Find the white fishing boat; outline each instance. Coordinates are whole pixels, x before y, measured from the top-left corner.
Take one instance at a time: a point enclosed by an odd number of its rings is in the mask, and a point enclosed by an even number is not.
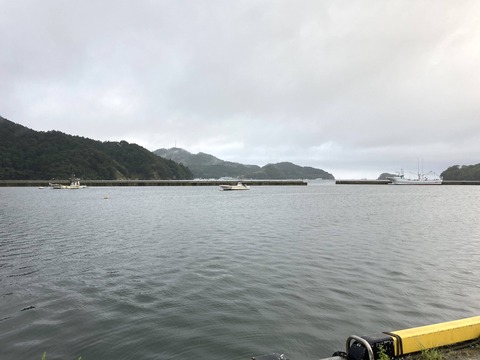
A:
[[[57,183],[49,183],[49,186],[53,189],[80,189],[87,188],[87,186],[85,185],[81,185],[80,183],[80,179],[75,177],[75,175],[72,175],[70,185],[64,185]]]
[[[235,185],[220,185],[221,190],[225,191],[234,190],[247,190],[251,189],[246,185],[241,182],[237,182],[237,184]]]
[[[440,177],[430,178],[427,176],[430,174],[417,173],[417,177],[412,179],[410,178],[405,178],[402,170],[398,175],[386,178],[391,181],[391,184],[396,185],[442,185],[442,180]]]

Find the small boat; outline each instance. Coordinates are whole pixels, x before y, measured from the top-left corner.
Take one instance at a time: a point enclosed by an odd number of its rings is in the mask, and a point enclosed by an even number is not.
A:
[[[225,191],[232,190],[247,190],[251,189],[246,185],[241,182],[237,182],[237,184],[235,185],[220,185],[221,190]]]
[[[87,188],[87,186],[85,185],[81,185],[80,183],[80,179],[75,177],[75,175],[72,175],[70,185],[64,185],[56,183],[49,183],[49,186],[53,189],[80,189]]]

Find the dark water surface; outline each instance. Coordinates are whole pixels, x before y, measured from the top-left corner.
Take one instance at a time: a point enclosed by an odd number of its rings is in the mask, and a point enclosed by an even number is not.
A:
[[[284,351],[292,360],[318,359],[343,349],[345,339],[352,334],[362,335],[383,331],[390,331],[478,315],[480,300],[480,187],[472,186],[332,186],[256,187],[244,192],[219,192],[216,187],[162,187],[92,188],[81,190],[41,190],[34,188],[0,188],[0,360],[39,359],[45,350],[48,360],[63,359],[103,360],[116,359],[248,359],[253,355]]]

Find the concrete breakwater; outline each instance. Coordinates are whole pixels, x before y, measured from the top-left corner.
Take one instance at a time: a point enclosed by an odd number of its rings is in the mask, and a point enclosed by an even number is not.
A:
[[[222,181],[220,180],[82,180],[81,183],[88,186],[218,186],[224,184],[236,185],[237,180]],[[66,185],[70,184],[70,180],[0,180],[0,187],[48,187],[50,182]],[[307,185],[307,181],[301,180],[243,180],[242,182],[250,186],[303,186]],[[390,180],[376,180],[354,179],[348,179],[346,180],[336,180],[334,184],[341,185],[386,185],[390,184]],[[443,180],[442,185],[480,185],[480,181]]]
[[[386,185],[391,183],[391,181],[389,180],[376,180],[356,179],[350,179],[346,180],[336,180],[335,183],[341,185]]]
[[[358,179],[360,180],[352,179],[347,180],[336,180],[335,183],[341,185],[386,185],[391,184],[391,180],[374,180]],[[480,185],[480,181],[458,180],[443,180],[441,185]],[[432,186],[431,184],[427,186]],[[414,185],[416,184],[411,184]]]
[[[80,184],[94,187],[92,186],[218,186],[222,184],[229,184],[234,185],[240,180],[230,180],[226,181],[218,180],[82,180]],[[70,180],[0,180],[0,187],[48,187],[50,183],[56,183],[64,185],[70,184]],[[307,185],[307,182],[300,180],[242,180],[243,183],[250,186],[302,186]]]

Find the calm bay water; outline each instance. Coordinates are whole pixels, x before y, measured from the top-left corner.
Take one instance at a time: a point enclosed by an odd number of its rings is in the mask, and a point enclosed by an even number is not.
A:
[[[480,300],[480,186],[315,186],[303,187],[256,187],[244,192],[221,192],[215,187],[163,187],[91,188],[77,191],[28,188],[0,188],[0,360],[37,359],[46,351],[48,360],[63,359],[105,360],[114,359],[248,359],[253,355],[283,351],[293,360],[318,359],[344,349],[344,341],[351,334],[361,335],[395,330],[478,315]]]

